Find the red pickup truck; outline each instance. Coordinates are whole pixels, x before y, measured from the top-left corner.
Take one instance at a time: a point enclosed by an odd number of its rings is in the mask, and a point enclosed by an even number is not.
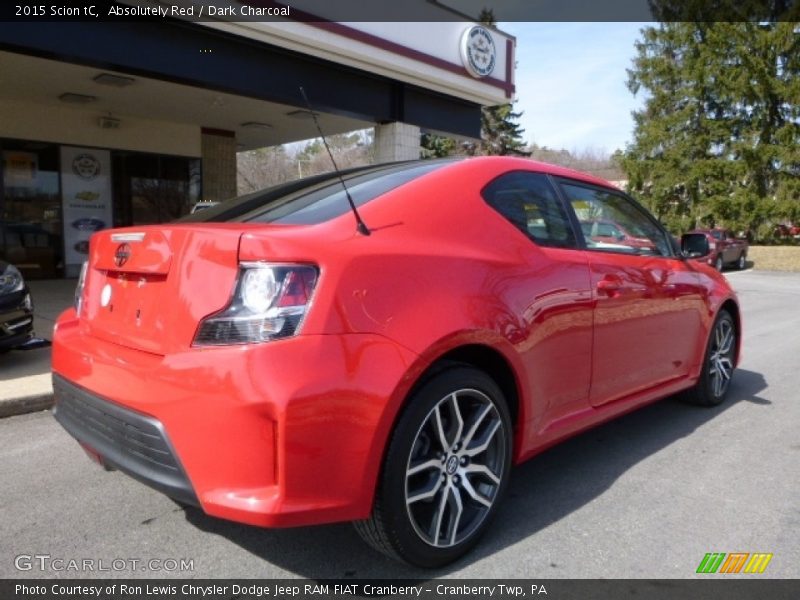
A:
[[[724,229],[696,229],[689,233],[701,233],[706,235],[708,239],[711,252],[707,257],[703,257],[702,260],[706,261],[720,271],[727,265],[733,265],[740,270],[745,268],[746,264],[746,258],[749,247],[747,240],[737,238],[730,230]]]

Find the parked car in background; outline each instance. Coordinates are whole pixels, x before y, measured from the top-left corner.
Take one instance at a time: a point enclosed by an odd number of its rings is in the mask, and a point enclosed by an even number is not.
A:
[[[705,235],[684,235],[685,256],[662,226],[639,204],[603,180],[568,169],[508,156],[398,163],[357,168],[339,174],[325,174],[283,184],[203,210],[176,223],[99,231],[94,235],[73,306],[59,317],[54,334],[53,374],[55,417],[92,457],[210,515],[267,528],[353,521],[365,541],[388,555],[426,568],[445,565],[467,552],[488,529],[509,481],[510,467],[583,430],[674,393],[707,407],[723,402],[739,357],[740,313],[735,294],[722,274],[686,256],[707,257],[709,249]],[[624,239],[605,244],[586,237],[580,220],[612,221],[647,243]]]
[[[29,291],[21,274],[18,269],[9,263],[0,260],[0,353],[22,345],[32,337],[33,331],[33,305]]]
[[[781,238],[789,238],[800,239],[800,225],[794,225],[782,223],[775,226],[774,233],[776,237]]]
[[[711,251],[709,255],[700,259],[706,261],[720,272],[725,266],[733,265],[740,270],[745,268],[747,255],[749,248],[748,240],[737,238],[731,230],[717,228],[715,229],[695,229],[690,233],[698,233],[706,235],[709,243],[709,247]]]

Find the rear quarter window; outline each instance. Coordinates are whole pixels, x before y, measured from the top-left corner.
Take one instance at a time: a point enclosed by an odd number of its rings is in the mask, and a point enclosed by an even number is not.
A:
[[[576,240],[566,213],[562,204],[545,174],[519,171],[502,175],[491,182],[481,192],[485,202],[537,245],[559,247],[575,247]]]

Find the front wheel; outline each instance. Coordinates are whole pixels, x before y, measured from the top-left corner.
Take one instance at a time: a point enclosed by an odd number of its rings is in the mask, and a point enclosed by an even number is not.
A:
[[[435,375],[412,394],[391,438],[379,482],[371,518],[356,524],[356,529],[369,544],[386,554],[417,566],[432,568],[452,562],[472,548],[487,529],[507,485],[511,461],[511,423],[505,399],[498,385],[486,373],[467,366],[454,366]]]
[[[707,406],[717,406],[724,400],[728,390],[735,366],[735,355],[737,343],[737,334],[735,325],[732,317],[728,311],[722,310],[718,315],[713,326],[707,345],[702,372],[696,385],[684,393],[684,398],[692,403]]]
[[[716,270],[721,272],[723,270],[724,264],[721,253],[720,255],[717,256],[714,265],[716,269]]]

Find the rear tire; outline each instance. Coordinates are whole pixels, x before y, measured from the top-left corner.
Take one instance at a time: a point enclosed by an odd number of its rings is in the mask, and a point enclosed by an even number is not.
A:
[[[414,391],[397,424],[389,444],[376,492],[372,514],[369,519],[355,523],[356,530],[367,543],[387,555],[416,566],[429,568],[440,567],[457,559],[471,549],[488,528],[507,486],[511,463],[511,422],[505,398],[499,386],[486,373],[471,367],[458,365],[439,372]]]
[[[696,385],[683,393],[683,399],[694,404],[705,406],[715,406],[722,403],[728,391],[733,373],[737,343],[737,332],[732,316],[728,311],[723,309],[718,315],[711,330],[706,350],[701,374]]]
[[[737,262],[737,269],[740,270],[744,270],[746,267],[746,256],[744,252],[740,255],[740,256]]]

